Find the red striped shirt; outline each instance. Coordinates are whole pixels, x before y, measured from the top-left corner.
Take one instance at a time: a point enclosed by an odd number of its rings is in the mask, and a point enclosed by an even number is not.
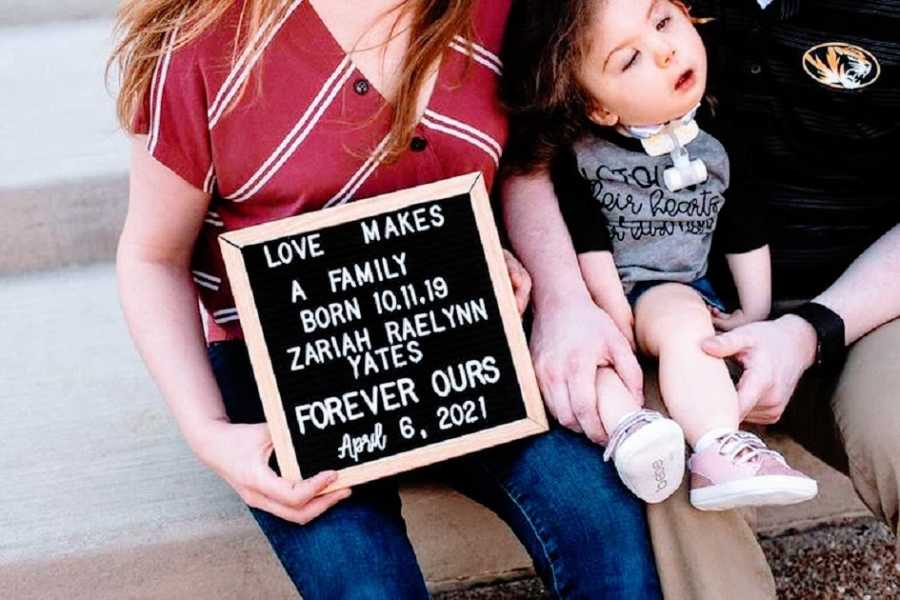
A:
[[[509,9],[510,0],[481,0],[476,8],[474,49],[470,56],[466,39],[452,41],[442,57],[435,87],[410,148],[389,166],[381,161],[391,120],[383,98],[366,80],[330,33],[308,1],[293,0],[284,11],[272,17],[260,31],[264,52],[241,54],[232,66],[231,58],[240,5],[238,1],[216,25],[189,44],[172,53],[171,44],[179,32],[171,34],[155,70],[152,85],[135,125],[138,132],[148,134],[148,149],[152,156],[191,184],[211,194],[211,205],[196,245],[191,269],[201,300],[208,314],[208,341],[243,338],[217,239],[223,232],[479,170],[491,186],[507,135],[507,122],[497,95],[502,66],[498,57]],[[253,79],[238,103],[224,111],[252,71]]]

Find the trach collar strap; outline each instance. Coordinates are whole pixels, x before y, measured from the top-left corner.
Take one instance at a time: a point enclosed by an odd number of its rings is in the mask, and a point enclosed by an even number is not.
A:
[[[686,146],[699,135],[699,127],[696,122],[695,117],[699,104],[684,116],[664,124],[651,126],[631,126],[619,125],[616,129],[625,136],[639,139],[648,156],[660,156],[669,153],[674,165],[663,172],[664,182],[669,191],[674,192],[704,182],[708,177],[708,172],[704,162],[698,159],[691,160]]]

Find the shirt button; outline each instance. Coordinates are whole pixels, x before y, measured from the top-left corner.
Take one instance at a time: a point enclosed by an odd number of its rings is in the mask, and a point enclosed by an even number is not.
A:
[[[754,75],[757,75],[761,73],[762,69],[761,65],[758,63],[752,63],[750,67],[750,73]]]
[[[357,79],[354,84],[354,89],[356,93],[360,95],[364,95],[368,93],[370,89],[370,85],[368,81],[364,79]]]
[[[414,152],[422,152],[427,148],[428,144],[427,140],[425,138],[416,136],[418,137],[413,137],[410,143],[410,149]]]

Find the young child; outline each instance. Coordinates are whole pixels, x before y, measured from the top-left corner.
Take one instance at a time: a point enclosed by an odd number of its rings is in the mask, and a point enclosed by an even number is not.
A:
[[[692,505],[703,510],[723,510],[740,506],[793,503],[811,499],[817,492],[816,482],[788,466],[783,457],[751,433],[741,432],[738,396],[725,363],[702,352],[700,342],[714,333],[714,327],[727,330],[769,316],[771,298],[769,251],[761,231],[754,228],[747,206],[737,199],[722,213],[729,179],[729,159],[720,142],[699,128],[694,118],[706,90],[706,51],[685,5],[675,0],[561,0],[554,9],[536,8],[523,29],[522,48],[507,66],[526,83],[505,86],[513,90],[511,108],[528,107],[527,123],[551,126],[551,133],[535,133],[539,146],[556,144],[553,177],[588,290],[635,346],[658,361],[661,396],[672,419],[642,408],[611,368],[598,372],[600,418],[610,435],[605,457],[612,458],[625,485],[647,502],[660,502],[677,490],[683,477],[685,438],[694,452],[688,461]],[[711,243],[717,223],[741,306],[729,315],[706,276]],[[547,17],[547,10],[557,10],[557,23]],[[578,132],[565,141],[566,131]]]

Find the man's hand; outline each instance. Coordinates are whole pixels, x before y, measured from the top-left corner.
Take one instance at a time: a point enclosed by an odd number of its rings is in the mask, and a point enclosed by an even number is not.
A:
[[[737,385],[742,421],[759,424],[772,424],[780,419],[802,375],[814,363],[817,341],[816,332],[809,323],[795,315],[786,315],[774,321],[755,322],[707,339],[703,343],[703,350],[709,355],[720,358],[735,357],[745,369]]]
[[[596,389],[596,372],[598,367],[612,367],[638,401],[643,403],[643,374],[630,345],[609,316],[586,297],[579,299],[573,299],[555,307],[547,306],[540,312],[536,311],[530,346],[538,380],[547,408],[560,424],[576,432],[584,432],[593,442],[606,443],[608,436],[599,418],[598,401],[602,402],[603,391]]]

